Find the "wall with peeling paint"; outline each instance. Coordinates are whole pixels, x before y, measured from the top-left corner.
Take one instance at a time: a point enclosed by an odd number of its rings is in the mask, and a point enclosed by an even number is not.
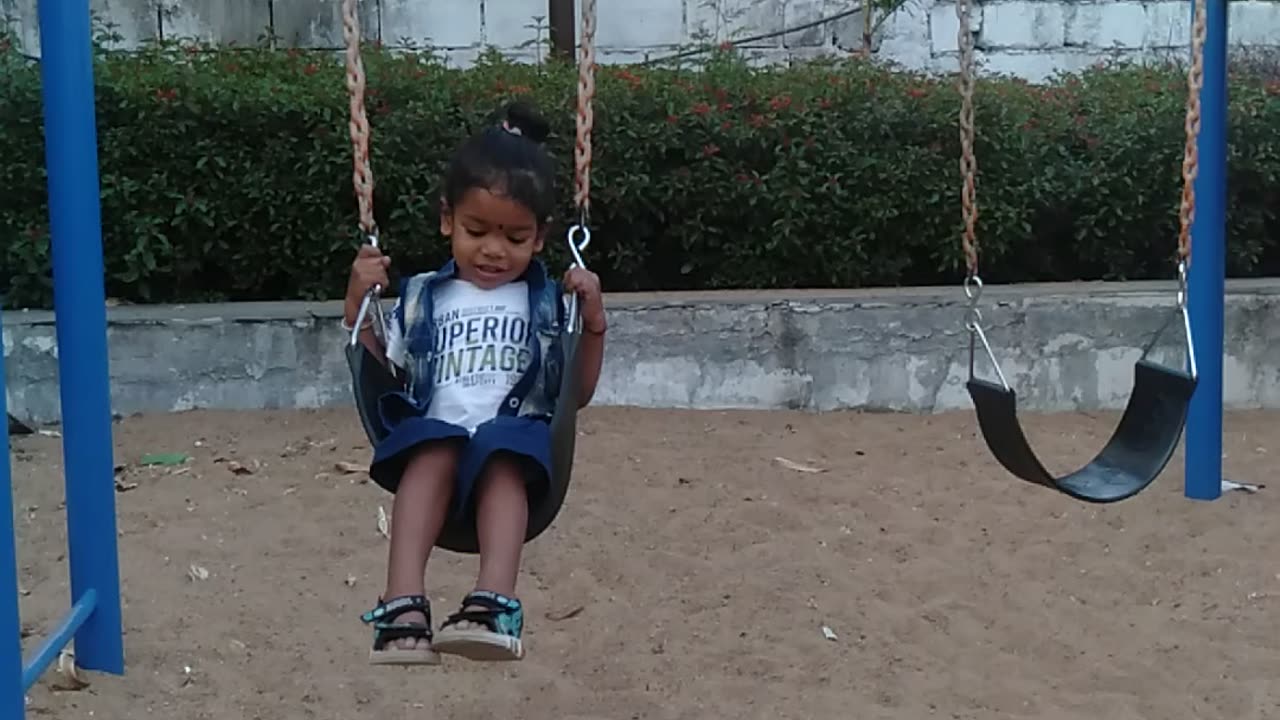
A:
[[[968,335],[964,328],[964,297],[958,288],[905,288],[849,291],[725,292],[609,295],[610,338],[595,404],[650,407],[846,409],[930,412],[971,408],[964,386],[968,371]],[[248,303],[217,305],[109,307],[108,313],[113,406],[121,414],[205,408],[239,409],[324,407],[350,404],[349,376],[342,349],[347,335],[340,329],[341,301],[321,303]],[[1029,286],[989,286],[984,294],[985,330],[1024,411],[1115,409],[1124,405],[1133,380],[1133,364],[1152,335],[1175,308],[1172,283],[1095,283]],[[1235,280],[1227,283],[1224,403],[1229,408],[1280,408],[1280,280]],[[59,417],[56,334],[52,312],[6,312],[3,339],[10,407],[17,416],[40,423]],[[1181,332],[1175,322],[1158,347],[1154,359],[1177,366],[1183,357]],[[985,358],[979,358],[979,375],[995,377]]]

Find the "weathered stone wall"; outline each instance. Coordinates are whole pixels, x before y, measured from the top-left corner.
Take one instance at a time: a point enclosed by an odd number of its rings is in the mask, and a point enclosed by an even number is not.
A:
[[[959,290],[900,290],[610,295],[611,328],[597,404],[653,407],[859,409],[928,412],[971,407],[963,385],[968,373],[968,335],[963,328],[964,307]],[[345,335],[338,326],[339,302],[112,308],[109,312],[110,375],[116,413],[212,408],[306,408],[350,404],[349,378],[342,349]],[[1115,409],[1125,404],[1139,351],[1172,309],[1172,288],[1162,284],[989,287],[984,295],[986,328],[1006,375],[1018,390],[1021,407],[1028,410]],[[1229,282],[1226,316],[1225,403],[1230,408],[1280,408],[1280,280]],[[55,322],[50,312],[6,313],[3,339],[10,405],[20,417],[49,422],[59,417]],[[1181,363],[1182,332],[1176,323],[1165,336],[1156,359]],[[991,378],[990,364],[979,358],[978,373]]]

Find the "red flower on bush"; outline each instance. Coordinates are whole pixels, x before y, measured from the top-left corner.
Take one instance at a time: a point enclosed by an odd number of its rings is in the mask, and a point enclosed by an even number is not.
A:
[[[703,147],[702,152],[703,156],[708,158],[720,153],[720,147],[714,144],[709,144]]]
[[[691,112],[700,116],[707,116],[711,111],[710,106],[704,102],[699,102],[692,107]]]
[[[628,83],[632,89],[637,89],[641,87],[643,83],[643,79],[626,69],[622,69],[617,72],[618,78]]]
[[[918,87],[913,87],[908,89],[907,94],[914,99],[924,98],[927,94],[927,92],[924,88]]]
[[[310,63],[306,65],[303,71],[305,75],[310,76],[315,75],[319,69],[317,63]]]
[[[675,115],[667,115],[666,122],[671,125],[676,125],[679,121],[679,117]]]
[[[157,99],[161,101],[174,101],[177,97],[177,90],[172,88],[166,89],[157,89],[155,94]]]
[[[766,119],[762,114],[754,113],[748,117],[748,124],[755,128],[760,128],[766,125]]]
[[[792,103],[792,98],[788,95],[774,97],[770,102],[770,107],[775,111],[781,111],[790,107]]]

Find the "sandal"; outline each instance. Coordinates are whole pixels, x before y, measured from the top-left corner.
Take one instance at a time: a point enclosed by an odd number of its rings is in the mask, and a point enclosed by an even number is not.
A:
[[[427,598],[421,595],[409,595],[384,602],[379,598],[378,605],[361,616],[362,623],[374,625],[374,639],[370,657],[370,664],[429,665],[439,664],[440,660],[433,648],[402,649],[393,644],[397,640],[409,638],[426,641],[430,644],[433,639],[430,607]],[[414,611],[422,612],[426,617],[426,622],[415,622],[399,623],[394,621],[402,614]]]
[[[475,661],[511,661],[523,659],[524,650],[521,638],[523,627],[523,609],[519,600],[488,591],[475,591],[464,598],[461,609],[446,619],[437,635],[433,646],[437,652],[461,656]],[[460,629],[455,627],[458,622],[471,622],[485,627]],[[485,609],[466,609],[470,607],[477,607]]]

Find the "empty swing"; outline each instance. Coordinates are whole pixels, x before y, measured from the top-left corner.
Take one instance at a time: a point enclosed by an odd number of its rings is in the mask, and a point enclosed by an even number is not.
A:
[[[1147,488],[1162,471],[1176,450],[1185,424],[1189,402],[1197,384],[1198,372],[1186,303],[1187,271],[1191,258],[1191,228],[1195,207],[1194,181],[1197,168],[1196,142],[1198,137],[1206,16],[1205,3],[1196,3],[1193,37],[1193,62],[1190,72],[1179,236],[1177,250],[1177,285],[1175,309],[1146,344],[1135,367],[1133,390],[1116,430],[1099,454],[1080,469],[1062,476],[1052,475],[1037,458],[1018,421],[1016,394],[1006,379],[983,330],[978,305],[983,286],[979,276],[976,224],[973,98],[974,82],[973,37],[970,29],[969,0],[957,0],[961,56],[961,113],[963,246],[968,272],[963,285],[968,302],[965,326],[969,333],[969,377],[967,386],[985,443],[1004,468],[1020,479],[1057,490],[1080,500],[1102,503],[1124,500]],[[1184,330],[1188,371],[1175,370],[1146,358],[1167,327],[1179,316]],[[994,367],[999,383],[976,378],[974,370],[976,350],[979,341]]]
[[[577,411],[582,397],[576,360],[581,321],[576,294],[569,293],[561,340],[563,377],[551,423],[552,471],[546,493],[531,497],[525,542],[536,538],[552,524],[565,500],[570,483],[575,449]],[[374,287],[365,295],[345,349],[356,409],[369,440],[375,444],[387,436],[389,430],[383,423],[377,408],[378,399],[385,393],[403,389],[404,382],[382,358],[378,358],[359,340],[360,328],[372,310],[374,332],[385,341],[386,323],[381,302],[382,287]],[[592,240],[588,224],[592,131],[593,125],[595,0],[585,0],[582,12],[582,47],[579,68],[575,160],[575,199],[579,219],[567,232],[567,243],[575,266],[586,267],[582,254]],[[365,77],[360,54],[360,34],[355,0],[344,0],[344,33],[346,44],[347,85],[350,98],[350,130],[354,159],[354,182],[359,208],[361,229],[370,244],[378,246],[378,232],[373,215],[373,180],[368,151],[369,126],[364,106]],[[437,547],[461,553],[479,553],[476,527],[473,520],[461,521],[449,518],[436,542]]]

